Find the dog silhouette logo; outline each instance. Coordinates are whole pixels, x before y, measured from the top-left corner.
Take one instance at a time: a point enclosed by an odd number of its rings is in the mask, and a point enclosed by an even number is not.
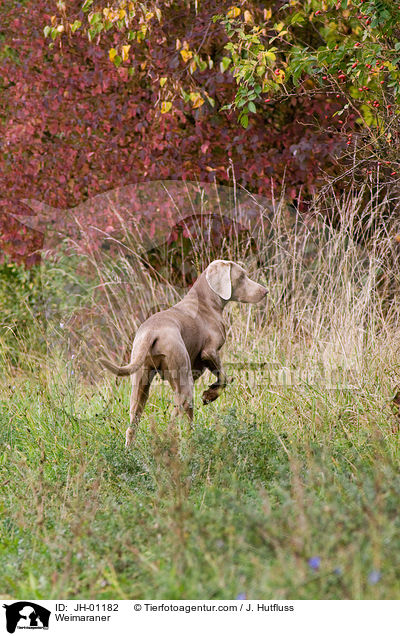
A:
[[[8,605],[4,604],[3,606],[6,611],[6,628],[9,634],[13,634],[16,629],[48,629],[49,621],[51,612],[45,608],[35,603],[28,601],[20,601]]]

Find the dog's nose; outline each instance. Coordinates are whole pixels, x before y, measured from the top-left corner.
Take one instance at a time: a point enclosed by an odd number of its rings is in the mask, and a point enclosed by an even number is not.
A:
[[[254,302],[259,302],[264,299],[268,291],[269,290],[261,285],[259,285],[256,295],[257,300]]]

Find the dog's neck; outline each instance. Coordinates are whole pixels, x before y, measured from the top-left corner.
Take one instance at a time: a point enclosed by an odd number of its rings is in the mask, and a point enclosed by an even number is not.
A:
[[[223,299],[212,290],[206,279],[205,273],[203,272],[193,285],[187,295],[191,297],[196,297],[198,302],[199,306],[203,305],[209,308],[210,307],[220,314],[221,318],[223,310],[228,301]]]

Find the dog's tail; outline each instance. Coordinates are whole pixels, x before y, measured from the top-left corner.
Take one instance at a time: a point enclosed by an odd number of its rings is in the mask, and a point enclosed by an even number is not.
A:
[[[119,376],[127,376],[132,374],[140,368],[143,364],[151,346],[153,345],[156,339],[153,335],[149,334],[135,340],[132,353],[132,360],[128,365],[122,366],[118,366],[109,360],[101,357],[98,362],[116,375]]]

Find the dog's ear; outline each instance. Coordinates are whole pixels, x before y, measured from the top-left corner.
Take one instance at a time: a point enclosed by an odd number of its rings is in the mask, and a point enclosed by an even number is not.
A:
[[[229,300],[232,294],[231,273],[231,262],[222,260],[218,260],[211,263],[206,270],[206,279],[211,289],[224,300]]]

